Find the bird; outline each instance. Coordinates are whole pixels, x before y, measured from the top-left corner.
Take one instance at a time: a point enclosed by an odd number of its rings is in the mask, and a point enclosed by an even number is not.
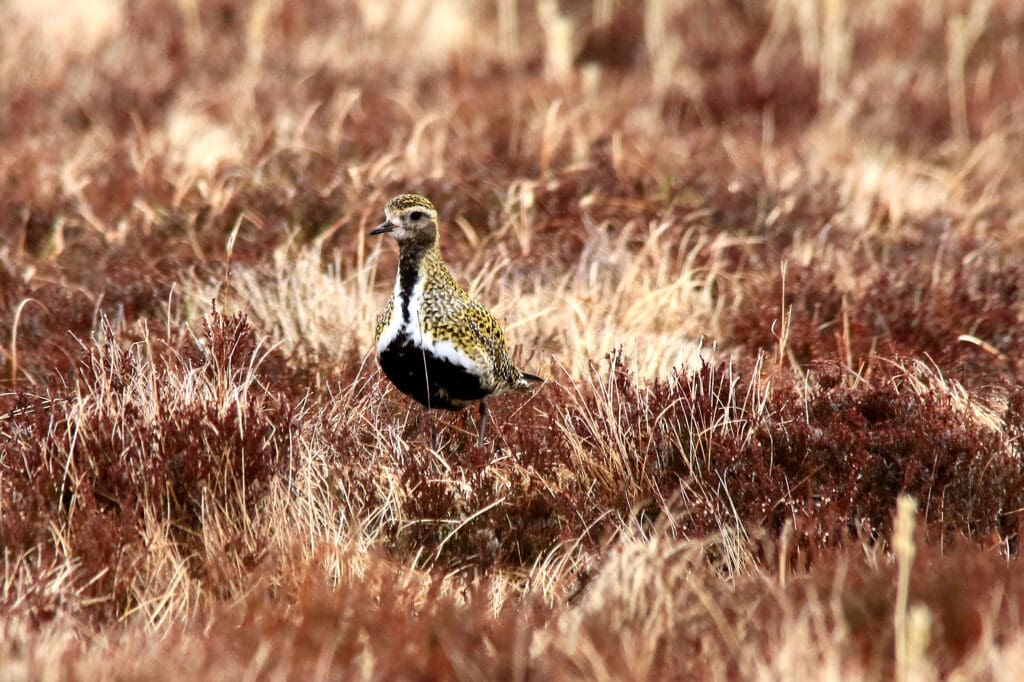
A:
[[[489,414],[488,399],[514,390],[526,391],[543,378],[518,369],[510,357],[503,332],[498,322],[486,307],[470,297],[458,283],[443,259],[439,246],[438,211],[426,197],[409,193],[392,197],[384,207],[384,222],[368,233],[372,235],[392,234],[399,245],[399,262],[392,295],[377,318],[375,331],[376,357],[385,375],[401,391],[428,409],[461,410],[478,402],[480,419],[477,447],[483,447]]]

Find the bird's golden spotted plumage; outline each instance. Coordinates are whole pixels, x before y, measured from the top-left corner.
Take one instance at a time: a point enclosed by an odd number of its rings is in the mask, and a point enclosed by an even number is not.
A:
[[[393,233],[400,246],[399,266],[393,294],[377,320],[375,337],[377,357],[385,373],[398,388],[429,408],[460,409],[474,402],[480,402],[482,418],[479,438],[482,443],[486,426],[487,398],[515,389],[526,389],[539,378],[521,371],[512,363],[501,328],[491,313],[460,287],[443,261],[438,245],[437,211],[428,199],[417,194],[402,194],[391,199],[385,207],[386,221],[370,234]]]
[[[396,214],[409,209],[416,208],[423,208],[433,212],[436,219],[436,208],[425,196],[409,193],[393,197],[385,206],[385,214],[389,213]]]

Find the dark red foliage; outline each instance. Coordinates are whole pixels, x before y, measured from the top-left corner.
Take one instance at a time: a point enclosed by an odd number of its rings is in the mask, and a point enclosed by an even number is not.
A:
[[[2,434],[5,455],[0,462],[5,509],[0,522],[0,542],[10,553],[27,556],[34,565],[45,566],[58,551],[81,563],[81,576],[103,576],[88,589],[106,598],[94,615],[124,613],[133,565],[143,550],[139,524],[143,515],[169,520],[185,544],[202,522],[204,504],[251,509],[258,505],[269,481],[287,471],[289,442],[296,427],[293,402],[261,389],[250,374],[262,351],[256,344],[254,332],[242,316],[226,317],[215,311],[204,321],[199,342],[178,350],[152,350],[150,357],[138,344],[121,349],[109,329],[86,348],[68,390],[45,401],[21,400],[12,407]],[[63,537],[66,547],[55,545],[55,533]]]
[[[775,352],[781,340],[783,308],[790,324],[786,349],[801,366],[818,361],[851,362],[853,367],[876,368],[882,359],[902,356],[927,357],[948,375],[974,387],[1001,380],[1021,380],[1024,366],[1019,359],[1024,353],[1024,334],[1019,317],[1024,298],[1024,269],[982,261],[953,261],[935,277],[931,264],[918,260],[869,276],[853,290],[840,287],[827,266],[792,267],[769,278],[769,285],[750,290],[753,297],[732,321],[728,339],[755,351]]]

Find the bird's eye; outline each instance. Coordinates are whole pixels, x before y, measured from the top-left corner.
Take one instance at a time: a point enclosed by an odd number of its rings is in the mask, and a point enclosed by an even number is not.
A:
[[[409,214],[409,218],[414,221],[419,221],[424,217],[424,213],[420,211],[414,211]]]

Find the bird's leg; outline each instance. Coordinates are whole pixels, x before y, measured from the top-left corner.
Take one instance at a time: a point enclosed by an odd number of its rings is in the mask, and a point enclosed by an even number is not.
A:
[[[483,447],[486,429],[488,420],[489,410],[486,400],[481,400],[479,410],[481,420],[477,445],[479,447]]]
[[[424,418],[428,420],[428,426],[430,434],[430,439],[431,449],[437,451],[437,446],[438,436],[436,426],[436,421],[430,413],[429,408],[424,408],[421,413],[421,418]]]

